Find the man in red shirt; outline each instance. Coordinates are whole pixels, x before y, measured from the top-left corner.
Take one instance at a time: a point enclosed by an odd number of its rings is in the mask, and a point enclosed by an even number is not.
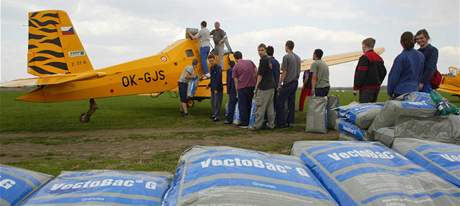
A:
[[[376,102],[378,98],[380,87],[387,73],[383,60],[373,49],[376,41],[372,38],[367,38],[362,41],[362,47],[364,54],[360,58],[357,66],[355,71],[354,82],[354,86],[353,88],[355,96],[359,90],[359,102],[362,103]]]
[[[254,95],[254,90],[256,83],[257,68],[255,64],[250,60],[243,60],[241,52],[238,51],[233,54],[237,62],[233,69],[233,73],[232,74],[235,84],[234,84],[237,89],[238,106],[240,117],[240,123],[238,126],[243,128],[247,128],[249,123],[250,112],[252,103],[252,99]]]

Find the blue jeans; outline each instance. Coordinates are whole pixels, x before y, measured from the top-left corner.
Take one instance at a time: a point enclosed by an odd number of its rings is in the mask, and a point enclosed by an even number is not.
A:
[[[240,125],[248,126],[249,122],[250,112],[252,104],[252,99],[254,95],[254,87],[247,87],[238,90],[238,106],[240,117]]]
[[[430,93],[431,93],[432,89],[433,91],[431,83],[425,83],[421,91],[419,92]]]
[[[237,99],[236,94],[230,94],[232,93],[228,94],[228,100],[227,117],[227,121],[232,122],[234,122],[233,121],[235,110],[236,105],[238,100]]]
[[[279,92],[277,99],[276,108],[276,124],[278,127],[283,126],[290,125],[294,123],[295,115],[295,99],[298,83],[297,81],[293,81],[282,86]],[[286,114],[285,107],[286,103],[287,101],[287,117]]]
[[[208,74],[209,72],[207,61],[208,55],[210,51],[210,47],[208,46],[204,46],[206,47],[200,47],[199,51],[200,51],[201,62],[202,68],[204,74]]]

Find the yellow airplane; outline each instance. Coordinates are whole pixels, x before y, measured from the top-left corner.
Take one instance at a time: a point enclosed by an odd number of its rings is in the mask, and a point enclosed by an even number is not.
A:
[[[443,75],[442,81],[440,87],[439,85],[439,90],[450,93],[452,94],[460,97],[460,69],[452,66],[450,67],[449,68],[449,73],[445,75]]]
[[[0,87],[36,87],[36,89],[16,99],[23,101],[36,102],[57,102],[75,100],[89,100],[90,104],[89,110],[80,116],[80,122],[88,122],[97,108],[95,99],[127,95],[144,94],[161,94],[168,91],[177,91],[177,82],[181,73],[186,66],[191,64],[193,59],[199,59],[199,40],[191,40],[186,34],[186,38],[176,41],[158,54],[132,61],[96,70],[93,67],[70,19],[65,11],[55,10],[45,10],[29,13],[28,68],[28,73],[38,77],[10,81],[0,85]],[[326,57],[323,59],[330,65],[358,60],[362,52],[354,52],[346,54]],[[203,80],[198,83],[196,94],[192,99],[201,100],[210,97],[210,91],[207,87],[209,80]],[[229,61],[234,59],[232,54],[224,55],[223,81],[225,82]],[[308,69],[313,60],[303,60],[302,70]],[[201,75],[201,64],[197,65],[196,72]],[[377,53],[382,53],[384,49],[376,49]]]

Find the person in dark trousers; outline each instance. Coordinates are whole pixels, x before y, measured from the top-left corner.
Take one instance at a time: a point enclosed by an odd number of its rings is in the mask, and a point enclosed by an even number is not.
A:
[[[271,57],[268,56],[266,52],[267,48],[265,44],[260,44],[258,47],[258,53],[260,57],[259,67],[258,67],[256,84],[255,97],[256,108],[254,129],[261,129],[264,125],[266,116],[267,121],[266,128],[272,129],[274,128],[275,114],[273,102],[274,91],[276,87],[272,69],[271,61]]]
[[[209,86],[210,86],[211,90],[211,99],[212,113],[211,118],[215,121],[219,121],[220,119],[220,113],[223,96],[223,92],[222,73],[222,67],[218,64],[216,62],[215,56],[213,55],[209,55],[208,60],[211,66],[211,78]]]
[[[311,70],[306,70],[305,72],[304,70],[303,80],[303,84],[299,101],[299,111],[302,112],[304,111],[305,100],[309,97],[312,96],[312,89],[311,85],[312,73],[309,71]]]
[[[312,89],[314,89],[314,95],[320,97],[324,97],[328,95],[329,93],[330,88],[329,77],[329,68],[327,64],[323,61],[321,60],[323,55],[323,51],[320,49],[316,49],[313,54],[313,58],[314,62],[311,65],[310,70],[312,73]]]
[[[227,71],[227,77],[226,81],[227,85],[227,94],[228,98],[227,109],[227,113],[226,120],[223,124],[232,124],[234,117],[235,109],[237,102],[237,91],[235,87],[232,75],[233,69],[235,65],[235,61],[230,61],[229,64],[230,67]]]
[[[180,101],[180,110],[182,115],[184,116],[188,116],[188,109],[187,102],[188,98],[187,95],[188,85],[189,81],[195,78],[197,76],[193,73],[198,63],[198,60],[194,59],[193,58],[192,65],[186,66],[182,73],[181,74],[178,81],[178,86]]]
[[[371,38],[367,38],[362,41],[362,46],[363,54],[360,58],[357,65],[355,70],[353,91],[355,96],[358,90],[359,92],[359,102],[364,103],[377,102],[378,97],[381,85],[387,73],[383,60],[373,49],[375,45],[375,39]]]
[[[421,81],[419,85],[419,91],[429,93],[433,90],[431,83],[434,74],[437,70],[438,53],[438,49],[429,43],[430,37],[426,29],[422,29],[417,32],[415,36],[415,39],[416,43],[421,47],[417,50],[423,53],[425,58],[424,64],[424,68],[422,74]]]
[[[299,56],[293,52],[294,46],[294,41],[288,40],[285,45],[286,54],[283,58],[281,68],[282,73],[280,77],[278,88],[279,93],[277,98],[276,113],[276,127],[281,128],[293,126],[295,117],[295,98],[298,84],[298,80],[300,73],[301,60]],[[285,107],[286,101],[288,107],[287,116],[286,114]]]
[[[254,90],[256,83],[256,75],[257,69],[254,63],[250,60],[244,60],[241,52],[238,51],[233,54],[237,62],[233,69],[232,76],[234,80],[235,86],[237,89],[238,106],[240,117],[240,123],[238,126],[241,128],[247,128],[249,123],[250,112],[252,104],[252,99],[254,95]]]
[[[274,79],[276,86],[278,86],[280,77],[280,64],[278,60],[274,57],[274,50],[273,46],[267,46],[267,54],[271,59],[272,68]],[[277,98],[278,94],[277,87],[275,89],[274,99],[273,97],[274,103],[275,107],[276,106]]]
[[[387,92],[390,98],[394,99],[399,96],[408,93],[418,91],[419,84],[421,79],[425,59],[422,53],[414,49],[414,35],[410,32],[404,32],[401,36],[400,41],[403,51],[396,57],[394,61],[388,77],[388,81]]]

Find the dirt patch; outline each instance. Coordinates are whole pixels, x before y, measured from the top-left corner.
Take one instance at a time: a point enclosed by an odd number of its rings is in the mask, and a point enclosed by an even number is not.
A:
[[[193,145],[226,146],[231,146],[276,153],[288,154],[293,142],[301,140],[328,140],[337,139],[338,133],[333,130],[327,134],[312,134],[303,132],[303,128],[299,126],[295,128],[264,131],[251,131],[229,126],[217,125],[215,127],[204,130],[199,128],[151,129],[123,129],[68,132],[45,132],[31,133],[27,132],[15,133],[1,133],[0,138],[0,163],[15,163],[36,161],[48,164],[62,164],[70,160],[75,161],[74,165],[70,165],[68,169],[79,169],[81,162],[93,162],[88,166],[97,165],[108,169],[115,168],[123,168],[128,165],[158,164],[161,169],[173,168],[182,152]]]

